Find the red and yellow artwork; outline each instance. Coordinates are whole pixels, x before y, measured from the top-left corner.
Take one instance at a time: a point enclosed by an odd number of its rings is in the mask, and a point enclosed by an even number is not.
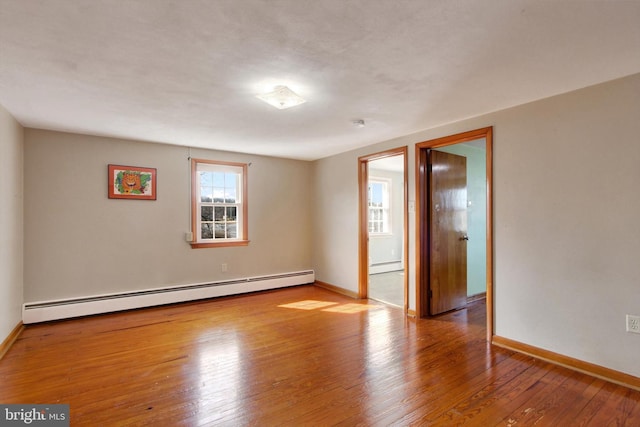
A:
[[[109,165],[108,169],[109,183],[109,187],[108,192],[109,198],[136,199],[156,200],[156,168],[150,168],[114,165]]]

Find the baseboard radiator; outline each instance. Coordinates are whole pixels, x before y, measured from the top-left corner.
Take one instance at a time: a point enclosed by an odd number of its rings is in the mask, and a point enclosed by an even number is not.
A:
[[[369,274],[376,274],[397,271],[405,269],[401,260],[396,261],[391,261],[372,264],[369,267]]]
[[[135,291],[61,300],[27,303],[23,304],[23,323],[27,324],[133,309],[182,302],[247,293],[313,283],[316,277],[313,270],[303,271],[206,283],[202,283]]]

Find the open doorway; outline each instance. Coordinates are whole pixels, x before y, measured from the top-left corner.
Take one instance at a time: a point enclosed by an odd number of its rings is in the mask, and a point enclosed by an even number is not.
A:
[[[360,211],[359,278],[359,297],[372,299],[403,308],[406,312],[408,299],[407,288],[408,284],[406,267],[407,239],[407,147],[396,149],[370,155],[359,158]]]
[[[490,340],[493,333],[492,275],[492,127],[477,130],[416,144],[416,155],[418,172],[417,191],[417,221],[418,233],[417,256],[417,314],[423,317],[464,307],[466,303],[486,296],[487,318],[487,335]]]

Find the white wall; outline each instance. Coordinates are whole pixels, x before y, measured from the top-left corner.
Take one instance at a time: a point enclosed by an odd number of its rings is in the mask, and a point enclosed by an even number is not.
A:
[[[330,157],[314,163],[313,176],[313,227],[312,231],[313,251],[313,263],[316,274],[316,279],[331,284],[353,291],[357,293],[358,287],[358,232],[359,228],[358,215],[358,163],[357,156],[345,155]]]
[[[25,302],[34,302],[239,278],[312,269],[311,254],[311,163],[307,162],[196,149],[191,150],[191,157],[252,163],[248,170],[249,216],[249,246],[220,248],[193,249],[185,240],[185,232],[190,231],[190,168],[188,148],[83,135],[28,129],[25,133],[25,271],[24,284]],[[157,201],[107,199],[107,167],[109,163],[157,168]],[[221,263],[228,264],[228,272],[221,272]]]
[[[23,300],[23,136],[23,127],[0,105],[0,343],[4,340],[21,320],[21,308]]]
[[[495,333],[501,336],[640,377],[637,356],[640,352],[640,335],[625,332],[625,314],[640,314],[640,189],[640,73],[622,79],[396,139],[317,161],[315,167],[316,215],[315,222],[315,262],[317,279],[356,292],[357,288],[358,255],[357,250],[357,157],[395,147],[409,145],[409,199],[415,201],[415,143],[488,126],[494,126],[494,287]],[[410,308],[415,308],[415,214],[410,212],[409,227]],[[339,221],[328,212],[340,212]]]

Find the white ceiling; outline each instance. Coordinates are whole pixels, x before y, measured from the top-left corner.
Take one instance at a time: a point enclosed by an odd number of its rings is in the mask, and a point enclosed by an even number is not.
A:
[[[400,154],[392,156],[375,159],[368,162],[368,166],[369,170],[379,170],[395,172],[404,172],[404,156]]]
[[[316,159],[447,123],[640,72],[640,1],[438,0],[111,0],[0,0],[0,102],[23,126],[303,159]],[[308,100],[303,105],[280,111],[258,100],[255,95],[283,83]],[[364,129],[353,126],[355,118],[367,121]]]

